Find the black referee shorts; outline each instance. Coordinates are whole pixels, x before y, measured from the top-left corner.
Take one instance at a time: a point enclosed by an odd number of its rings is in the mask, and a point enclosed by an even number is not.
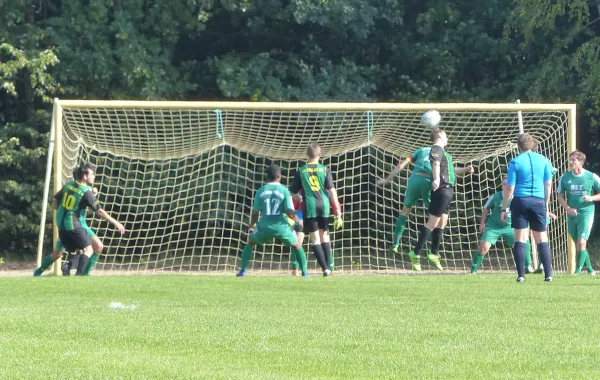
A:
[[[444,214],[448,214],[453,199],[454,191],[454,187],[443,187],[431,192],[431,202],[428,210],[430,215],[440,217]]]

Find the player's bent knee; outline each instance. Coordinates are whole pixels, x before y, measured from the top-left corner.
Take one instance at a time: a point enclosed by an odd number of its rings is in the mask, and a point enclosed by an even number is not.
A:
[[[92,243],[93,252],[99,253],[103,251],[104,247],[103,243],[99,240],[93,240]]]

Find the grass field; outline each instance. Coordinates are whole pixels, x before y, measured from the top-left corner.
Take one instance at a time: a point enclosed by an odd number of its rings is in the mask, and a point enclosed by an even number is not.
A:
[[[600,378],[599,292],[600,280],[589,276],[557,276],[554,283],[544,283],[540,275],[529,275],[525,284],[517,284],[513,275],[449,276],[337,276],[333,278],[253,277],[164,275],[166,276],[0,278],[0,378],[19,379],[97,378],[152,379],[281,379],[292,378],[317,379],[393,378],[420,379],[567,378]]]

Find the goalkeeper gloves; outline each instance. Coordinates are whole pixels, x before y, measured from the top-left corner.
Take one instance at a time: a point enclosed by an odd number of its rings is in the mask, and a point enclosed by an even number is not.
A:
[[[334,230],[340,230],[343,226],[343,221],[341,217],[335,217],[333,222]]]

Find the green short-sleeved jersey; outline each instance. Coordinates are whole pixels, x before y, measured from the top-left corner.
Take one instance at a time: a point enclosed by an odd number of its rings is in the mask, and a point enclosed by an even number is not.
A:
[[[290,192],[286,187],[276,182],[272,182],[264,185],[257,191],[253,206],[253,211],[260,211],[261,214],[259,223],[279,224],[283,224],[290,228],[286,217],[286,210],[294,210],[293,204]]]
[[[96,211],[101,208],[101,204],[93,195],[92,189],[89,185],[73,181],[69,181],[64,185],[63,189],[53,196],[59,204],[56,217],[56,222],[59,230],[73,230],[77,228],[82,228],[81,220],[85,218],[85,213],[87,206]]]
[[[432,170],[430,161],[429,156],[431,149],[431,147],[423,147],[418,149],[410,156],[408,158],[414,166],[413,173],[418,172],[428,173],[431,174]]]
[[[587,195],[591,196],[600,192],[600,177],[597,175],[587,170],[583,170],[583,173],[579,175],[575,175],[572,171],[568,171],[560,177],[557,192],[564,195],[570,208],[581,210],[587,208],[594,208],[594,202],[586,202],[583,200],[583,196]]]
[[[503,203],[503,194],[501,191],[494,193],[492,196],[491,195],[483,208],[491,210],[491,212],[488,217],[486,224],[492,228],[503,228],[511,225],[511,216],[509,211],[507,218],[507,223],[501,220],[501,215]]]

